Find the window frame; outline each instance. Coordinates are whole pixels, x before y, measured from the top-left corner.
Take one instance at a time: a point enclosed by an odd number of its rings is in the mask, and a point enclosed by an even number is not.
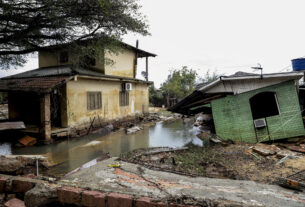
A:
[[[124,107],[129,106],[129,91],[120,91],[119,94],[119,103],[120,107]]]
[[[102,92],[98,91],[87,91],[87,110],[89,111],[98,110],[102,109]]]
[[[276,116],[281,115],[281,111],[277,95],[277,93],[272,91],[264,91],[259,93],[258,93],[252,96],[249,100],[250,107],[253,120],[261,119]],[[255,102],[257,98],[257,97],[265,95],[267,95],[267,93],[269,97],[267,98],[271,98],[271,94],[273,95],[274,101],[275,106],[272,107],[276,107],[276,113],[274,110],[274,113],[271,113],[265,116],[258,116],[261,112],[254,111],[253,109],[258,109],[254,106],[257,104],[263,105],[259,102]],[[260,99],[259,101],[261,101]]]

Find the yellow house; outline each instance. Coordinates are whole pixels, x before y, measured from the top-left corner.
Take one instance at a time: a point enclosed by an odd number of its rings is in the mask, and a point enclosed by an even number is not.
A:
[[[51,140],[51,135],[54,130],[76,128],[80,126],[89,125],[94,120],[113,120],[148,112],[148,86],[153,83],[148,81],[148,58],[157,56],[156,55],[126,44],[121,42],[121,49],[119,53],[114,54],[104,50],[101,54],[105,57],[96,57],[90,59],[91,68],[87,69],[73,65],[71,58],[71,51],[66,50],[62,47],[58,48],[53,48],[39,52],[39,68],[12,76],[5,77],[0,79],[0,91],[8,92],[9,119],[13,121],[22,121],[26,124],[27,128],[38,128],[43,137],[47,140]],[[142,80],[136,79],[137,67],[137,58],[146,58],[146,80]],[[105,64],[105,58],[113,60],[113,64]]]

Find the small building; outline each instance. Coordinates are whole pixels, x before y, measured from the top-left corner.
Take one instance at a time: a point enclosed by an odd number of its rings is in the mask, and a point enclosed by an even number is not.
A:
[[[300,106],[298,94],[298,82],[303,77],[303,73],[296,72],[282,73],[264,74],[263,76],[249,73],[239,72],[231,76],[223,76],[216,80],[208,84],[202,85],[190,95],[171,108],[172,111],[185,114],[193,114],[201,112],[211,113],[213,117],[216,134],[220,139],[253,143],[301,136],[305,136],[305,131]]]
[[[64,47],[55,47],[39,52],[39,68],[12,76],[6,77],[0,79],[0,91],[8,93],[9,121],[23,121],[28,128],[37,129],[46,140],[50,140],[53,132],[86,125],[88,126],[94,120],[113,120],[148,112],[149,103],[148,88],[153,82],[148,81],[148,77],[144,80],[136,79],[138,58],[146,58],[146,74],[148,74],[148,58],[157,56],[156,55],[126,44],[120,43],[121,50],[116,54],[111,54],[106,51],[100,52],[104,57],[97,56],[91,59],[91,68],[84,68],[74,65],[70,57],[71,52]],[[107,58],[113,60],[113,64],[106,64],[104,60]]]

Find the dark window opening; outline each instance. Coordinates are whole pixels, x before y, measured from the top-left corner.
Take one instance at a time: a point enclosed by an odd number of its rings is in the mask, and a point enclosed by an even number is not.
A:
[[[68,54],[68,52],[60,52],[60,63],[67,63],[69,59]]]
[[[87,109],[90,110],[94,110],[101,109],[102,107],[102,96],[101,92],[87,92]]]
[[[96,59],[91,57],[87,55],[84,57],[84,64],[88,66],[96,66]]]
[[[127,91],[121,91],[119,95],[119,98],[120,106],[128,106],[129,104],[129,92]]]
[[[254,120],[257,119],[264,118],[272,116],[279,115],[279,108],[277,100],[276,93],[272,92],[262,92],[250,98],[250,103],[252,114]]]

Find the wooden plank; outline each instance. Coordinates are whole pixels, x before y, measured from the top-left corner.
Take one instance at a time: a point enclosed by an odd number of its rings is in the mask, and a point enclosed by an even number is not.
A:
[[[9,130],[13,130],[24,129],[26,128],[24,122],[20,121],[21,122],[0,122],[0,131]]]

